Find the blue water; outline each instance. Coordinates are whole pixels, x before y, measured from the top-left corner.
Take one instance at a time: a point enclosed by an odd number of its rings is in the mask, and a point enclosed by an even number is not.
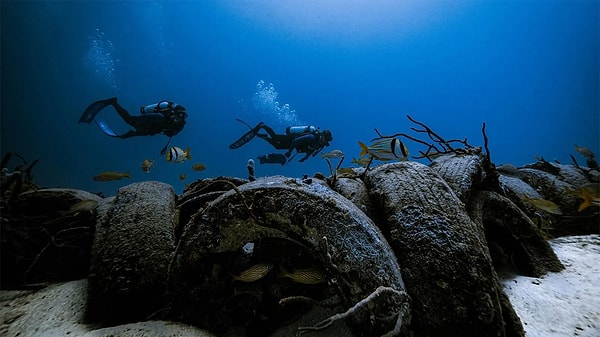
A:
[[[486,122],[492,162],[520,165],[534,162],[535,155],[569,164],[571,153],[583,164],[585,160],[574,151],[574,143],[600,154],[600,54],[600,6],[598,1],[384,1],[331,0],[325,1],[279,1],[111,2],[1,2],[1,153],[17,152],[30,161],[41,159],[33,171],[35,182],[44,187],[70,187],[112,195],[119,187],[135,181],[158,180],[172,184],[178,192],[195,179],[225,175],[247,177],[246,160],[274,150],[258,137],[237,151],[227,146],[249,129],[234,119],[238,117],[253,125],[262,120],[280,132],[293,123],[310,124],[332,131],[334,139],[328,150],[341,149],[349,159],[359,154],[358,139],[367,142],[375,136],[374,127],[386,135],[403,132],[425,139],[423,134],[414,134],[406,115],[425,123],[446,139],[466,138],[471,145],[484,145],[480,127]],[[172,145],[191,148],[192,161],[181,164],[167,163],[159,153],[168,138],[163,135],[122,140],[106,136],[93,124],[77,124],[81,113],[90,102],[114,96],[134,115],[140,106],[167,99],[185,106],[190,114],[185,129],[173,139]],[[280,174],[294,176],[328,171],[327,163],[318,156],[305,162],[281,165],[257,165],[257,176]],[[98,183],[90,178],[102,171],[129,171],[133,179]],[[110,107],[100,113],[119,133],[129,130]],[[145,158],[156,159],[156,166],[146,175],[139,166]],[[192,172],[191,163],[204,162],[207,171]],[[424,147],[405,141],[412,155]],[[179,181],[179,174],[187,173],[187,180]]]

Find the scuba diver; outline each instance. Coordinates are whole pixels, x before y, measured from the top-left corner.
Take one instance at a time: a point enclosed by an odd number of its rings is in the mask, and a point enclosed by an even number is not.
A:
[[[187,116],[186,109],[182,106],[169,101],[161,101],[157,103],[140,107],[141,116],[132,116],[123,107],[118,104],[116,96],[108,99],[96,101],[88,106],[79,120],[79,123],[90,123],[94,120],[103,133],[112,137],[123,138],[128,138],[136,136],[150,136],[162,133],[169,137],[169,140],[160,153],[164,154],[171,138],[182,130],[185,124]],[[105,120],[96,117],[98,113],[108,105],[112,105],[116,111],[125,122],[135,129],[120,135],[115,133]]]
[[[298,152],[306,155],[298,161],[303,162],[311,156],[316,156],[324,147],[329,146],[329,142],[333,139],[330,130],[325,130],[321,131],[317,128],[313,126],[294,126],[286,127],[286,134],[277,134],[272,128],[261,122],[253,128],[240,119],[236,119],[247,126],[251,129],[239,139],[228,147],[231,149],[236,149],[246,144],[256,136],[263,139],[269,143],[276,149],[286,149],[287,151],[284,155],[275,153],[258,156],[260,163],[277,163],[284,165],[287,161],[293,159]],[[293,157],[289,158],[295,149],[297,153]],[[266,131],[266,133],[260,133],[261,129]]]

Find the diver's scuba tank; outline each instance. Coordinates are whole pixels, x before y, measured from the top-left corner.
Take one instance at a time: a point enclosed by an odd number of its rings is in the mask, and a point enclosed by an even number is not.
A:
[[[307,133],[313,133],[317,131],[317,128],[313,126],[291,126],[286,128],[286,134],[291,135],[297,135]]]
[[[160,102],[140,107],[140,113],[142,114],[157,113],[168,112],[172,110],[177,104],[167,101],[160,101]]]

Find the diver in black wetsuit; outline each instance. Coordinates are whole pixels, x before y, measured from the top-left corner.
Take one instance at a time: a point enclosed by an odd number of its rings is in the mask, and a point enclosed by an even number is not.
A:
[[[284,149],[288,150],[284,155],[275,153],[259,156],[260,163],[277,163],[284,165],[294,150],[298,153],[303,153],[306,155],[298,161],[303,162],[311,156],[317,155],[324,147],[329,146],[329,142],[333,139],[330,130],[325,130],[321,131],[317,128],[313,126],[296,126],[286,127],[286,134],[277,134],[273,129],[262,122],[250,130],[234,143],[230,145],[230,149],[235,149],[240,147],[247,143],[256,136],[263,139],[271,144],[276,149]],[[266,134],[258,132],[262,129],[265,130]],[[239,121],[247,125],[244,121],[238,120]]]
[[[182,130],[188,116],[184,107],[175,103],[168,101],[161,101],[157,103],[140,107],[141,116],[131,116],[128,111],[118,104],[116,97],[107,99],[97,101],[88,106],[82,115],[79,121],[81,123],[90,123],[94,120],[104,133],[112,137],[123,138],[128,138],[136,136],[150,136],[162,133],[169,137],[169,141],[160,154],[164,152],[171,138]],[[116,134],[108,124],[102,119],[96,118],[97,114],[108,105],[112,105],[117,112],[125,122],[135,128],[122,135]]]

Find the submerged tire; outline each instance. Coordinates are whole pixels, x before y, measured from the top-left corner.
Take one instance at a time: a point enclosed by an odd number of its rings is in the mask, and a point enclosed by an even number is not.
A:
[[[348,200],[332,190],[309,179],[304,180],[281,177],[267,177],[242,185],[224,194],[194,216],[185,228],[171,267],[169,289],[173,309],[171,315],[174,319],[208,329],[217,334],[223,334],[232,329],[246,329],[246,333],[265,335],[293,322],[304,314],[312,301],[338,301],[337,311],[344,310],[368,296],[381,285],[403,292],[404,286],[396,259],[384,237],[370,219]],[[392,329],[395,321],[389,322],[390,317],[407,314],[408,301],[379,311],[377,320],[349,322],[357,335],[380,335]],[[313,315],[313,323],[337,312],[321,310],[320,315]],[[296,301],[298,305],[290,312],[284,303]]]
[[[367,174],[366,179],[371,195],[381,207],[389,228],[389,241],[399,260],[407,290],[412,299],[413,321],[411,328],[417,335],[430,336],[501,336],[505,334],[501,302],[502,290],[498,282],[487,247],[483,228],[472,222],[465,210],[464,205],[444,180],[430,167],[414,162],[398,162],[377,167]]]

